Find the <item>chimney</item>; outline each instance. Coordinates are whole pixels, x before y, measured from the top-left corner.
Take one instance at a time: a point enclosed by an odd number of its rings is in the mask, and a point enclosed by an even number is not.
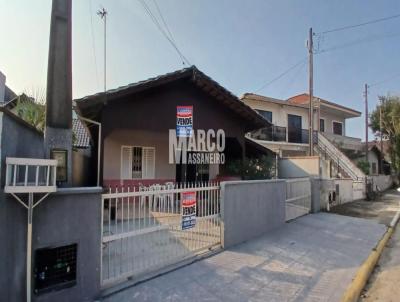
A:
[[[4,103],[5,99],[5,87],[6,77],[0,70],[0,104]]]
[[[52,4],[49,48],[48,62],[46,108],[45,148],[46,158],[58,159],[57,176],[57,182],[58,186],[67,187],[72,185],[72,77],[71,42],[71,34],[72,30],[71,21],[71,12],[72,0],[53,0]]]

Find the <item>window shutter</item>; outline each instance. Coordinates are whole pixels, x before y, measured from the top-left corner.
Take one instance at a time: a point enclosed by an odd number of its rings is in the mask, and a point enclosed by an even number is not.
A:
[[[155,149],[153,148],[149,148],[145,147],[143,148],[142,157],[142,178],[145,179],[154,179],[155,175]]]
[[[129,147],[122,146],[121,151],[121,179],[132,179],[132,149],[133,148]]]

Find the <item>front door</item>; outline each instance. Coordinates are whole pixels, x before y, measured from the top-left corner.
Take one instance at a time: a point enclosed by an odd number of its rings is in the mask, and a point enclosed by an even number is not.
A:
[[[209,179],[209,164],[190,164],[186,163],[188,164],[177,164],[176,167],[176,182],[180,183],[181,182],[190,182],[188,183],[201,182],[208,181]],[[188,151],[188,157],[189,155],[190,151],[189,153]]]
[[[301,140],[302,132],[302,117],[297,115],[288,114],[288,142],[299,143],[301,143],[302,139]]]

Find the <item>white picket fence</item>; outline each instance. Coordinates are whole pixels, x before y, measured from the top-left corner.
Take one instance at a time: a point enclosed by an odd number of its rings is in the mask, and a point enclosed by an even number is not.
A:
[[[203,183],[179,185],[175,184],[157,185],[135,189],[131,191],[119,188],[102,195],[102,257],[101,278],[103,286],[112,285],[131,277],[136,278],[155,272],[168,266],[197,255],[215,247],[219,247],[221,243],[220,220],[220,187],[218,183]],[[186,193],[192,192],[196,196],[195,227],[188,229],[182,229],[182,201]]]

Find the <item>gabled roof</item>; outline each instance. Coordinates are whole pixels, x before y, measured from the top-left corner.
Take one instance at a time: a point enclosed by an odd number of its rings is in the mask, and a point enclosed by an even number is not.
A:
[[[249,100],[262,101],[276,104],[286,106],[299,107],[304,108],[308,108],[308,105],[304,104],[301,104],[291,103],[287,101],[274,98],[266,96],[264,96],[252,93],[245,93],[239,98],[242,100]]]
[[[243,118],[244,122],[240,121],[245,127],[247,131],[257,129],[268,126],[269,122],[251,108],[238,99],[238,97],[199,70],[194,66],[155,77],[149,79],[110,90],[74,100],[76,108],[80,115],[95,120],[105,104],[129,95],[129,96],[146,90],[153,89],[177,81],[186,79],[190,81],[198,87],[213,97],[219,102],[226,106]]]
[[[361,116],[361,112],[339,104],[331,102],[316,96],[314,96],[314,99],[319,99],[321,103],[321,104],[338,109],[342,111],[346,112],[354,117],[358,117]],[[305,93],[297,95],[296,95],[288,99],[287,102],[298,105],[307,105],[309,102],[309,94]]]
[[[7,102],[13,99],[17,96],[15,92],[6,85],[5,86],[5,91],[4,98],[4,102]]]

